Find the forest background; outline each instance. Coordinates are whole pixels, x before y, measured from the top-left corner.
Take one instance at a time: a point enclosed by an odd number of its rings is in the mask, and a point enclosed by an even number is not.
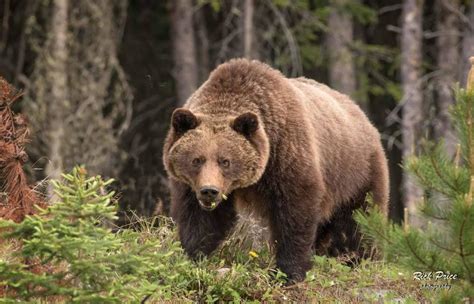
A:
[[[32,133],[28,153],[30,159],[27,170],[31,180],[39,183],[36,189],[49,193],[44,178],[57,178],[77,164],[85,164],[89,172],[117,179],[122,211],[133,210],[144,217],[166,212],[168,205],[168,186],[161,159],[163,142],[172,110],[181,105],[217,65],[231,58],[243,57],[261,60],[280,70],[289,77],[305,76],[317,80],[351,96],[364,110],[381,133],[390,164],[391,184],[390,217],[396,221],[402,220],[405,206],[412,213],[424,194],[400,165],[404,159],[421,150],[423,139],[443,140],[448,154],[454,157],[458,146],[448,109],[454,104],[453,83],[459,83],[464,88],[469,67],[468,58],[474,54],[474,2],[469,0],[363,0],[224,0],[179,0],[173,1],[119,0],[81,1],[59,0],[1,0],[0,5],[0,75],[25,93],[14,109],[27,115]]]

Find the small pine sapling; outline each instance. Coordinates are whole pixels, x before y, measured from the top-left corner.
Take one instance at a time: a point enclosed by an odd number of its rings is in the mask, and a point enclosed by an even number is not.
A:
[[[405,164],[405,168],[413,174],[424,189],[426,194],[419,209],[427,224],[423,229],[412,227],[408,224],[408,214],[405,210],[405,218],[403,226],[396,225],[387,221],[377,209],[371,209],[368,215],[360,211],[356,212],[355,217],[361,228],[362,232],[368,236],[388,259],[397,263],[415,272],[431,273],[435,276],[446,276],[447,281],[440,281],[436,283],[455,283],[458,287],[457,292],[453,290],[444,290],[439,293],[440,299],[450,302],[474,300],[474,211],[473,202],[474,180],[474,67],[471,70],[467,89],[457,89],[456,103],[452,110],[452,119],[456,126],[459,143],[458,150],[454,159],[450,159],[444,151],[442,144],[426,144],[424,154],[408,159]],[[470,61],[474,65],[474,56]]]
[[[63,181],[53,181],[54,190],[59,200],[36,214],[27,216],[20,224],[7,220],[0,220],[0,238],[7,240],[18,240],[23,244],[12,250],[10,258],[0,257],[0,285],[5,291],[4,299],[29,301],[48,300],[56,299],[70,303],[113,303],[138,302],[147,295],[157,290],[160,277],[165,280],[172,276],[167,268],[170,264],[170,255],[179,252],[178,245],[170,247],[166,253],[158,252],[161,246],[159,239],[141,239],[140,233],[129,230],[114,233],[102,224],[105,220],[112,221],[116,219],[116,206],[111,203],[114,193],[105,191],[113,180],[103,181],[99,176],[87,178],[85,168],[75,167],[71,174],[63,174]],[[24,263],[25,259],[44,269],[41,273],[31,272],[33,264]]]

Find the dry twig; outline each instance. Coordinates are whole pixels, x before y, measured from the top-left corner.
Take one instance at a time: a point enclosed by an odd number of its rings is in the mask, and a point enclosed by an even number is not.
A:
[[[26,118],[20,114],[14,114],[10,106],[22,95],[9,85],[4,79],[0,77],[0,194],[0,218],[9,219],[19,223],[27,215],[34,214],[34,205],[44,205],[39,196],[28,184],[23,168],[23,164],[29,159],[24,149],[26,143],[28,142],[29,132]]]

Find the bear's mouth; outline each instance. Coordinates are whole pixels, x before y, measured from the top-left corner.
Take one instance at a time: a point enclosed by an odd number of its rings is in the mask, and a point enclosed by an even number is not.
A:
[[[207,211],[211,211],[215,209],[219,206],[221,202],[227,199],[227,196],[224,194],[223,193],[220,197],[216,198],[213,200],[209,200],[209,201],[202,199],[198,199],[199,204],[201,208]]]
[[[207,211],[211,211],[217,208],[217,206],[221,203],[220,199],[218,202],[217,200],[215,201],[206,202],[199,200],[198,201],[201,208]]]

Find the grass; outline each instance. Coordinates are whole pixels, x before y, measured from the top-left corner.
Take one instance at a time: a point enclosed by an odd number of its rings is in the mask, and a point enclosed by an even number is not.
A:
[[[174,257],[177,264],[185,263],[187,268],[184,272],[177,271],[179,285],[170,286],[165,292],[155,292],[146,303],[227,302],[269,303],[298,302],[347,303],[374,302],[392,303],[417,303],[435,300],[440,292],[431,292],[421,289],[419,281],[414,281],[411,273],[401,270],[395,265],[383,261],[363,260],[355,269],[347,266],[337,259],[318,256],[313,257],[313,267],[308,273],[305,281],[291,286],[284,286],[283,281],[284,274],[278,272],[276,278],[269,275],[275,264],[274,258],[268,246],[262,245],[262,230],[257,227],[255,223],[247,219],[239,222],[234,232],[212,256],[195,263],[188,263],[188,259],[182,252]],[[143,238],[161,239],[163,246],[160,250],[166,250],[178,240],[175,229],[168,219],[161,218],[158,227],[151,222],[138,221]]]
[[[284,286],[284,274],[280,272],[270,275],[275,264],[274,256],[264,240],[265,231],[249,218],[241,220],[231,235],[212,256],[197,262],[190,261],[181,248],[177,239],[176,229],[170,218],[158,217],[151,220],[135,219],[133,225],[138,232],[132,236],[137,237],[140,244],[152,243],[159,244],[152,250],[161,260],[156,262],[159,267],[141,281],[144,285],[150,282],[159,283],[155,291],[143,300],[147,303],[220,303],[224,302],[241,303],[309,303],[410,303],[431,302],[442,296],[442,291],[428,291],[421,288],[419,281],[414,281],[412,274],[384,261],[364,260],[355,268],[348,267],[338,259],[313,256],[313,267],[308,273],[305,281],[291,286]],[[18,245],[2,243],[0,247],[0,260],[10,260],[15,259],[8,250]],[[33,303],[66,303],[61,297],[50,296],[42,299],[33,299]],[[125,239],[130,239],[131,229],[119,229],[116,234]]]

